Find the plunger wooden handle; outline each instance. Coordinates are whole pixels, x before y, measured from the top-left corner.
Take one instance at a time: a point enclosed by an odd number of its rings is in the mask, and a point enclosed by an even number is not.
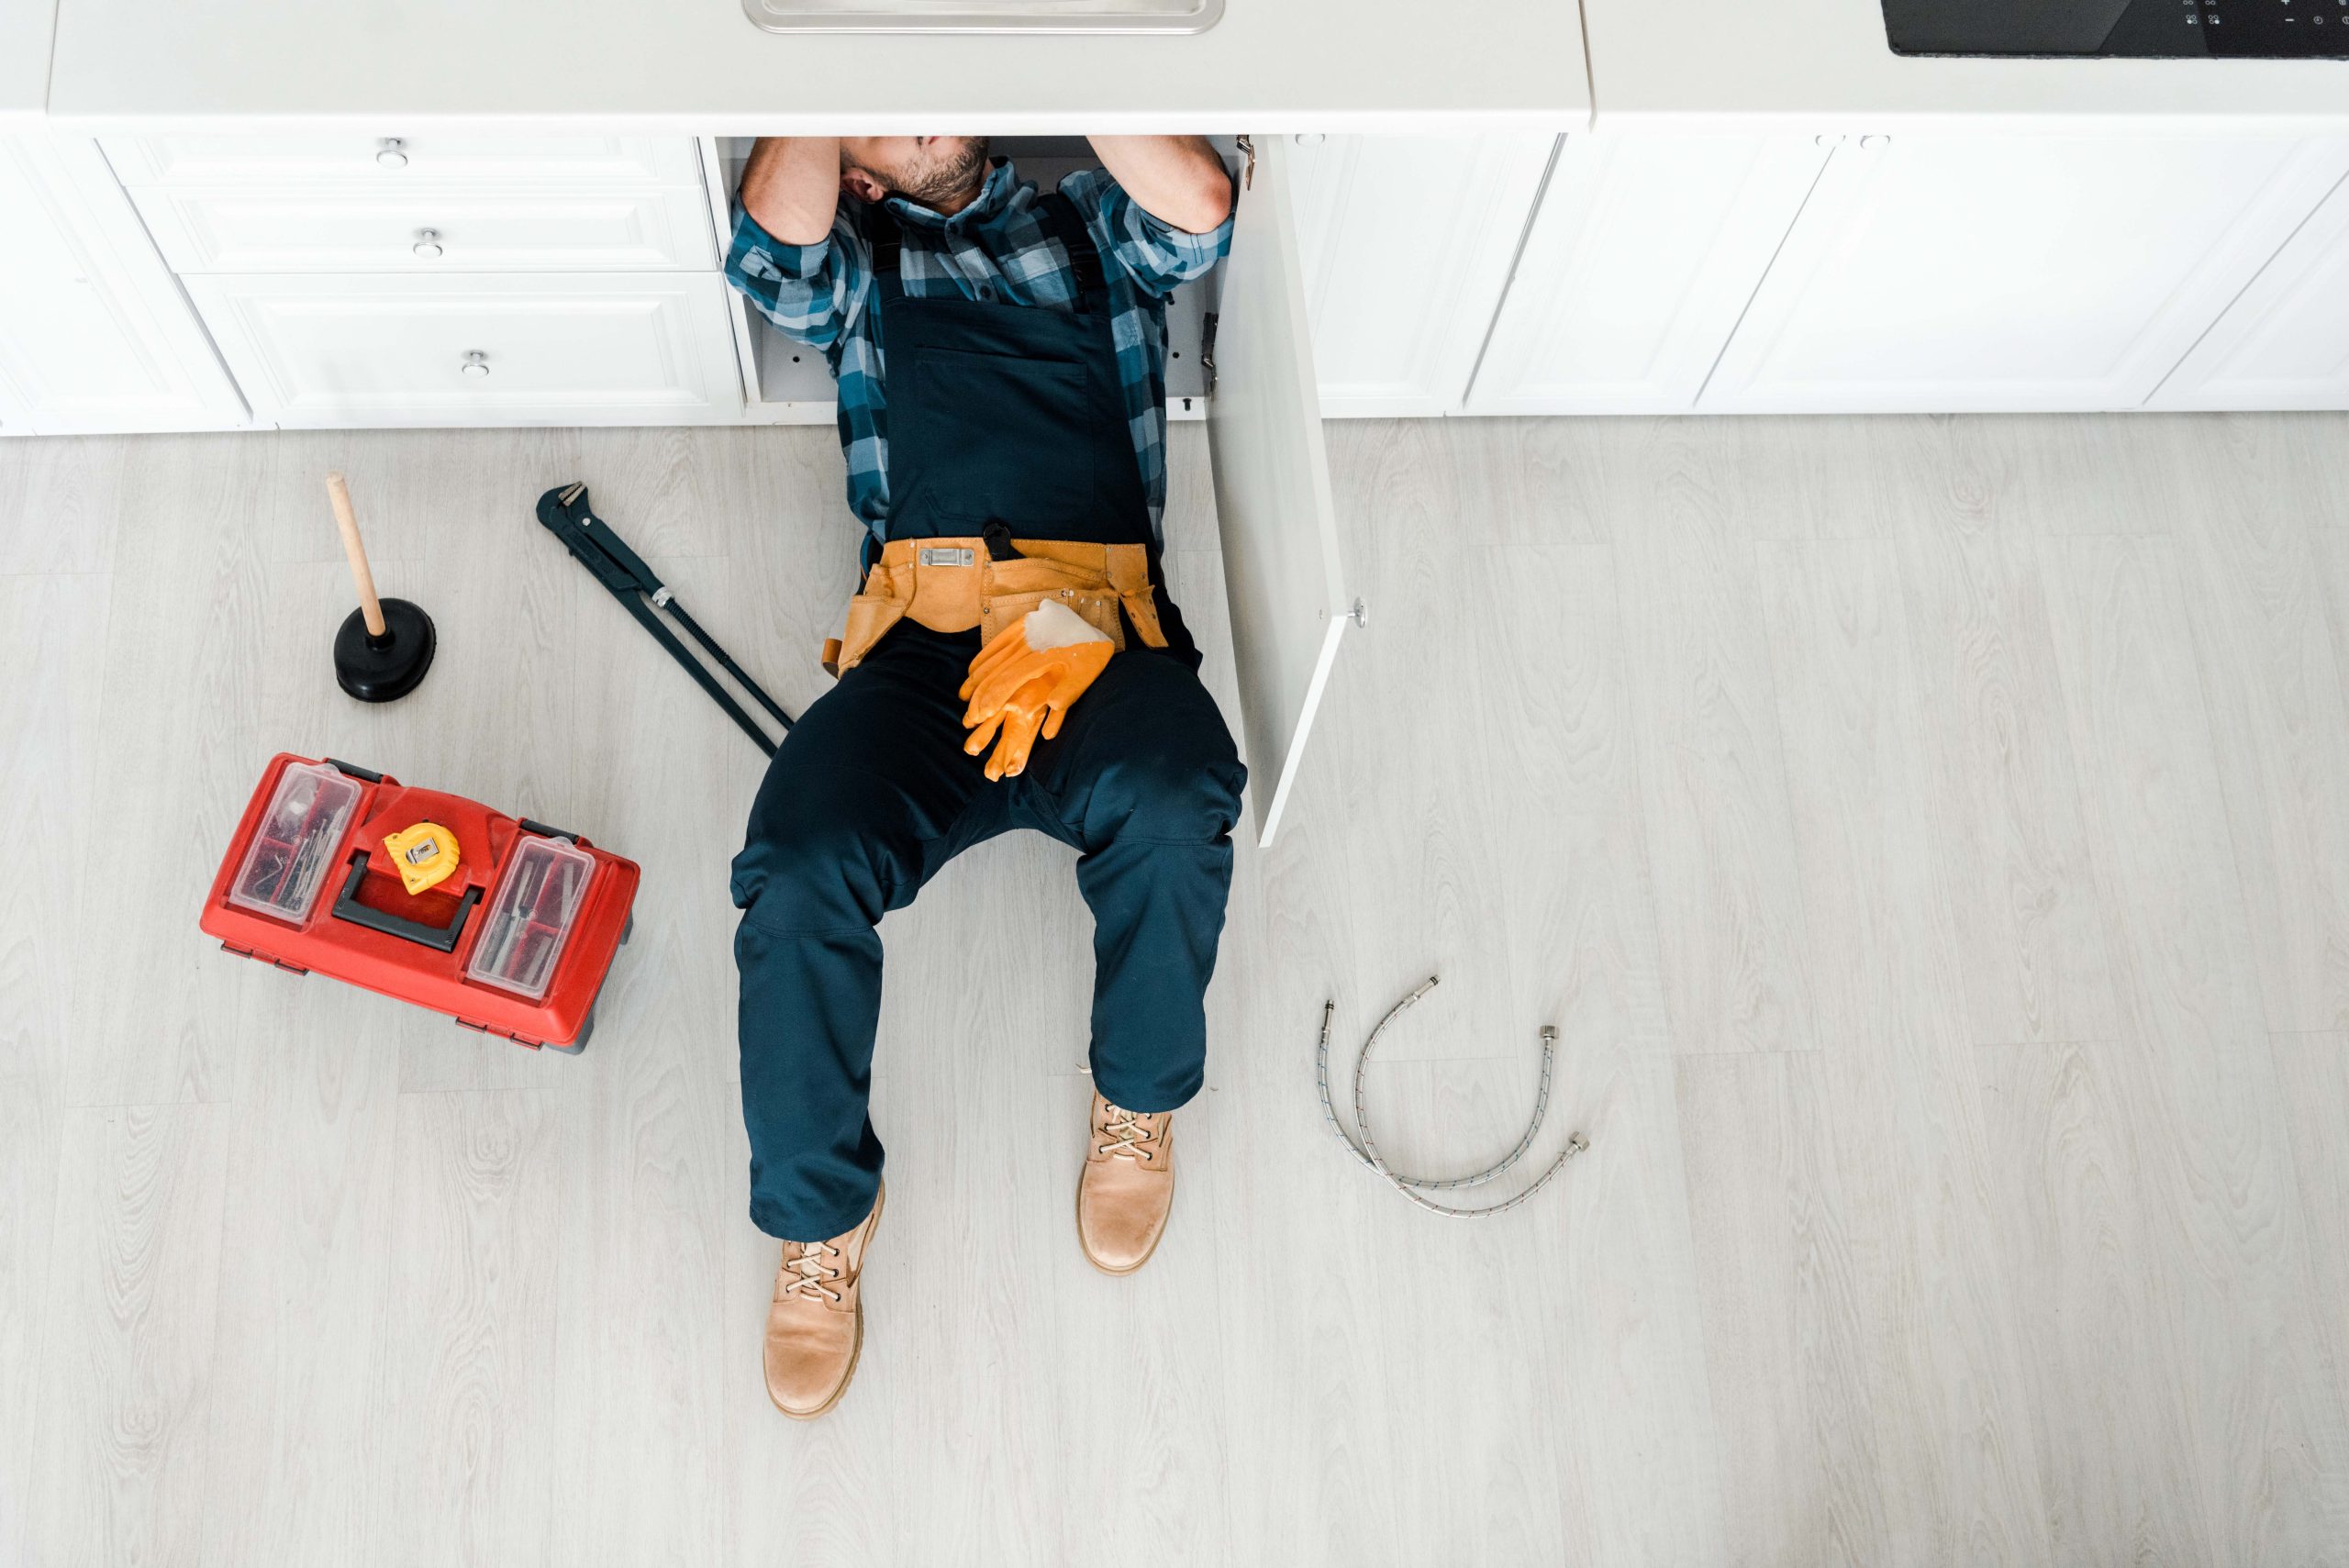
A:
[[[337,472],[328,474],[327,484],[347,559],[360,599],[364,624],[371,639],[381,639],[386,635],[386,625],[359,530],[344,475]]]

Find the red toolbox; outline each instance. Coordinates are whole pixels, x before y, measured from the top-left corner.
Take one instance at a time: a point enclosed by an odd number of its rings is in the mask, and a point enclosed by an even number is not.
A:
[[[574,834],[497,813],[463,797],[404,786],[395,779],[340,762],[281,753],[272,759],[250,801],[207,896],[199,926],[230,951],[301,973],[314,972],[451,1016],[462,1026],[527,1044],[575,1051],[586,1043],[598,995],[618,948],[628,938],[640,868]]]

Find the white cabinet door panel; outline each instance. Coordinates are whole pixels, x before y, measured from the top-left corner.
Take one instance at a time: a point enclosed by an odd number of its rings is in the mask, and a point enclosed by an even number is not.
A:
[[[699,186],[567,191],[558,185],[512,193],[464,186],[411,184],[396,190],[306,192],[231,187],[140,186],[131,193],[159,247],[180,272],[711,270],[718,266],[706,199]]]
[[[1816,137],[1635,132],[1568,137],[1553,167],[1466,404],[1478,414],[1647,413],[1688,411],[1829,156]]]
[[[2349,409],[2349,178],[2345,178],[2194,348],[2149,401],[2149,406],[2169,409]]]
[[[1231,252],[1224,266],[1215,356],[1216,373],[1206,416],[1248,762],[1260,841],[1270,844],[1278,830],[1350,609],[1323,444],[1285,138],[1267,137],[1259,144],[1252,182],[1241,190]]]
[[[0,437],[21,436],[39,433],[32,420],[30,410],[4,371],[0,371]]]
[[[246,423],[245,410],[186,301],[92,142],[31,133],[0,139],[0,370],[38,427],[52,432],[172,430],[231,428]]]
[[[1928,411],[2109,409],[2138,407],[2318,202],[2341,172],[2338,145],[2271,136],[1901,135],[1849,139],[1835,152],[1739,326],[1698,405],[1705,411]]]
[[[1544,133],[1288,137],[1304,283],[1324,416],[1412,417],[1458,410],[1557,139]]]
[[[289,426],[433,426],[686,423],[730,419],[740,413],[740,389],[719,277],[714,274],[641,273],[596,276],[209,275],[187,280],[206,319],[260,417]]]
[[[517,195],[549,182],[569,184],[690,184],[701,179],[698,148],[689,137],[644,138],[505,132],[473,135],[387,126],[376,131],[320,133],[270,131],[106,138],[104,150],[124,183],[250,184],[273,188],[294,183],[354,183],[371,189],[395,189],[404,183],[487,182],[508,185]]]

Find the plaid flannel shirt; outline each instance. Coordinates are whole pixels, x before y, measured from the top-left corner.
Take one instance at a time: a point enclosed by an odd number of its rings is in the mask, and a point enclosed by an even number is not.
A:
[[[839,388],[839,427],[848,466],[847,491],[851,509],[876,538],[885,538],[889,507],[884,355],[874,331],[877,297],[861,205],[844,196],[827,240],[803,247],[776,240],[739,207],[725,274],[780,331],[824,353]],[[1071,173],[1059,186],[1081,214],[1104,259],[1122,397],[1155,532],[1160,528],[1165,495],[1164,301],[1178,284],[1205,275],[1228,250],[1232,220],[1204,235],[1187,234],[1148,213],[1103,170]],[[1047,234],[1034,210],[1038,187],[1019,180],[1008,159],[994,161],[976,201],[951,217],[896,195],[886,198],[901,227],[900,279],[909,296],[950,296],[1073,311],[1077,302],[1074,275],[1063,248]]]

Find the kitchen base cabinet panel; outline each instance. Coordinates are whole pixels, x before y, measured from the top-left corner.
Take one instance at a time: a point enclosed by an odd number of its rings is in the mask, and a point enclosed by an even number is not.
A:
[[[1467,411],[1479,414],[1665,413],[1689,411],[1743,309],[1816,182],[1829,151],[1811,136],[1640,132],[1565,139],[1467,398]]]
[[[2126,409],[2139,407],[2336,183],[2349,160],[2349,143],[2276,136],[1901,134],[1846,138],[1837,148],[1746,310],[1698,404],[1701,412],[1939,412]]]
[[[0,432],[174,431],[239,427],[247,414],[184,296],[92,141],[30,133],[0,137],[0,378],[14,394],[0,393]]]
[[[1295,176],[1296,221],[1316,357],[1320,406],[1325,417],[1416,417],[1458,411],[1558,139],[1542,133],[1422,135],[1354,135],[1283,138]]]
[[[284,189],[297,185],[393,192],[418,183],[467,183],[514,190],[691,184],[699,175],[698,153],[690,137],[642,138],[562,132],[536,134],[509,128],[462,133],[393,124],[363,130],[320,133],[269,129],[106,138],[104,150],[125,184],[245,184],[262,189]]]
[[[250,190],[233,186],[146,186],[131,192],[146,224],[173,266],[182,273],[292,272],[395,272],[715,271],[718,266],[702,190],[698,185],[662,188],[573,191],[559,186],[511,191],[484,190],[445,184],[380,191]]]
[[[0,437],[35,433],[28,407],[5,373],[0,373]]]
[[[2152,399],[2149,406],[2185,410],[2349,410],[2349,176],[2345,178],[2178,365]]]
[[[723,423],[740,417],[740,387],[721,279],[718,275],[643,273],[603,276],[223,275],[188,278],[187,284],[258,418],[288,427]]]

